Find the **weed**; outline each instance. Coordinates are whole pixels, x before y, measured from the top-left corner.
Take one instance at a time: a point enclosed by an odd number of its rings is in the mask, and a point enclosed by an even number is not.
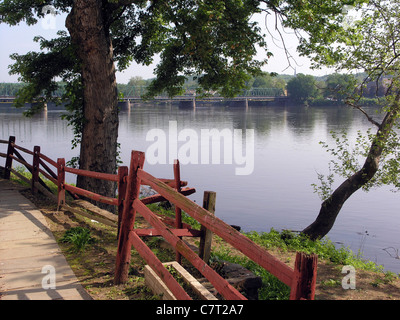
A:
[[[379,277],[378,277],[370,284],[374,287],[379,287],[379,286],[384,284],[388,284],[398,279],[398,276],[394,273],[390,271],[385,272],[385,273],[383,278]]]
[[[331,278],[329,279],[321,282],[322,287],[323,286],[334,287],[341,285],[341,281],[336,279],[331,279]]]
[[[255,232],[250,232],[245,235],[256,243],[265,248],[279,248],[284,251],[297,251],[304,252],[308,254],[312,253],[317,254],[320,259],[328,260],[336,264],[345,265],[350,265],[360,269],[374,271],[381,271],[383,268],[370,261],[363,260],[361,253],[355,254],[348,248],[344,247],[338,247],[331,241],[327,238],[315,241],[311,240],[306,236],[302,234],[297,234],[287,231],[279,232],[273,229],[269,233],[263,232],[259,233]]]
[[[89,229],[81,227],[74,227],[64,232],[63,237],[59,240],[64,243],[69,243],[73,245],[72,250],[75,252],[80,252],[84,251],[87,246],[95,241],[95,239],[91,236],[90,231]]]

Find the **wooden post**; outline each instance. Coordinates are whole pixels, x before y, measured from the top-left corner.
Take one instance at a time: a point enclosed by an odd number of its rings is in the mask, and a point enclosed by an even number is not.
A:
[[[65,204],[65,185],[64,187],[65,181],[65,159],[63,158],[58,158],[57,161],[57,175],[58,195],[58,209],[59,209],[61,205]]]
[[[119,235],[119,234],[122,215],[124,205],[124,201],[126,194],[127,185],[128,167],[124,166],[118,168],[118,226],[117,239]]]
[[[40,146],[35,146],[34,149],[32,168],[32,172],[31,191],[34,195],[37,191],[37,187],[36,189],[35,183],[38,183],[39,181],[39,176],[40,156]]]
[[[166,199],[178,205],[184,211],[214,233],[222,238],[234,247],[239,250],[256,263],[261,266],[273,275],[277,277],[284,283],[290,287],[292,286],[294,273],[293,269],[275,257],[266,250],[255,244],[248,238],[235,229],[216,217],[208,211],[189,199],[183,195],[176,192],[162,182],[143,170],[139,170],[138,175],[143,181]]]
[[[132,151],[131,155],[131,159],[126,190],[125,200],[124,201],[119,234],[116,262],[116,267],[114,281],[115,284],[120,284],[125,283],[128,279],[128,275],[131,258],[131,250],[132,244],[129,240],[129,234],[134,227],[136,211],[132,206],[134,200],[139,197],[140,187],[140,180],[137,176],[138,169],[142,169],[145,161],[145,154],[142,152]]]
[[[200,239],[199,251],[199,255],[201,259],[207,263],[208,263],[211,254],[212,238],[212,232],[208,229],[202,225],[201,227],[202,235]],[[211,191],[206,191],[204,192],[203,201],[203,208],[207,210],[211,213],[213,214],[215,213],[216,193]]]
[[[177,191],[177,192],[181,192],[181,188],[180,169],[179,160],[175,160],[174,163],[174,167],[173,165],[174,171],[175,187]],[[182,220],[181,209],[175,205],[175,228],[177,229],[181,229],[182,227]],[[182,257],[181,255],[177,250],[176,252],[176,260],[180,265]]]
[[[4,178],[5,179],[9,180],[12,166],[12,158],[9,156],[12,156],[14,153],[15,136],[10,136],[8,145],[6,161],[5,167]]]
[[[310,255],[301,252],[297,252],[294,270],[293,285],[292,283],[290,298],[292,300],[314,300],[315,295],[315,291],[317,271],[317,255],[314,254]]]

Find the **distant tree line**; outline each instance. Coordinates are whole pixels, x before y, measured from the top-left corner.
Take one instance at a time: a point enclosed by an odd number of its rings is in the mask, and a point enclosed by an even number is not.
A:
[[[309,75],[299,74],[292,78],[287,83],[287,93],[289,98],[293,101],[298,103],[315,105],[320,104],[343,104],[348,97],[356,98],[360,104],[377,104],[380,97],[384,97],[391,84],[391,76],[384,77],[377,82],[368,80],[363,73],[354,75],[334,73],[323,77],[316,77]]]
[[[25,85],[22,83],[0,83],[0,96],[15,96],[19,89],[20,89]]]
[[[283,76],[265,72],[256,77],[251,78],[247,83],[247,89],[258,88],[268,88],[281,89],[283,94],[285,94],[286,86],[286,81]],[[144,79],[140,76],[133,76],[127,84],[117,84],[117,86],[120,97],[136,97],[143,96],[147,91],[147,89],[152,81],[152,79]],[[20,89],[26,84],[20,83],[0,83],[0,96],[15,96],[19,89]],[[186,80],[183,87],[185,91],[193,94],[199,86],[196,77],[192,76]],[[54,95],[61,96],[64,94],[64,84]]]
[[[281,90],[282,95],[286,95],[294,102],[304,104],[311,104],[315,105],[320,104],[342,104],[346,98],[357,91],[364,104],[368,103],[372,104],[376,103],[378,98],[384,96],[390,85],[390,77],[385,78],[377,83],[372,81],[365,81],[365,75],[361,73],[356,75],[351,75],[335,73],[320,77],[301,74],[289,75],[264,72],[259,75],[250,79],[247,83],[247,89],[273,88]],[[117,84],[120,97],[136,97],[142,96],[153,79],[144,79],[140,76],[133,76],[127,84]],[[21,83],[0,83],[0,96],[15,96],[17,93],[25,84]],[[184,85],[185,91],[194,93],[198,86],[196,77],[189,77]],[[53,95],[60,96],[64,95],[63,85]]]

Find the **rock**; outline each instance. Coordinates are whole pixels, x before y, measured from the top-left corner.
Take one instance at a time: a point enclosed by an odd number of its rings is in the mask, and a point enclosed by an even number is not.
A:
[[[232,225],[230,226],[238,231],[241,231],[241,227],[237,225]]]
[[[262,285],[262,281],[261,277],[255,276],[252,272],[240,265],[227,262],[224,262],[216,271],[224,278],[235,288],[249,300],[258,300],[258,291]],[[219,299],[223,299],[222,297],[216,290],[207,280],[204,278],[198,281]]]
[[[262,281],[261,277],[255,276],[252,272],[240,265],[231,263],[225,263],[223,267],[220,271],[221,275],[234,287],[245,296],[248,300],[258,300],[258,291],[262,285]]]

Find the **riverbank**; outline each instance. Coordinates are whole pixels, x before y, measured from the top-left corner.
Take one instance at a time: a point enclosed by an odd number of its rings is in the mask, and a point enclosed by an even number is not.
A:
[[[345,101],[339,101],[330,99],[322,98],[314,98],[316,99],[312,99],[309,103],[310,106],[336,106],[336,107],[345,105]],[[380,104],[380,99],[378,98],[370,98],[362,97],[357,103],[361,106],[365,107],[368,106],[379,106]]]
[[[79,216],[67,211],[57,211],[56,205],[47,198],[40,196],[33,197],[28,190],[21,192],[27,197],[43,212],[56,239],[69,264],[82,285],[94,300],[159,300],[145,285],[143,271],[145,263],[133,249],[130,276],[127,284],[117,286],[113,285],[113,276],[117,244],[116,228],[103,225],[94,220]],[[381,271],[379,267],[371,262],[365,262],[356,258],[346,250],[338,250],[329,242],[323,243],[319,242],[313,243],[289,233],[280,233],[273,230],[268,233],[251,233],[247,234],[251,239],[267,249],[282,261],[289,265],[293,266],[296,249],[308,252],[316,252],[319,256],[316,292],[316,300],[385,300],[400,299],[400,280],[394,273]],[[212,263],[217,264],[222,261],[229,261],[241,264],[263,278],[263,286],[259,293],[259,299],[283,300],[288,298],[288,288],[267,274],[218,237],[214,237]],[[90,231],[90,240],[86,246],[78,250],[73,243],[65,241],[66,232],[77,227]],[[160,238],[151,238],[146,242],[163,262],[174,260],[174,254]],[[342,288],[342,282],[346,274],[342,273],[343,265],[352,264],[355,268],[355,289],[347,289]],[[137,227],[145,227],[145,221],[138,216]],[[197,241],[192,239],[194,245],[198,245]],[[159,209],[165,211],[164,207]]]

